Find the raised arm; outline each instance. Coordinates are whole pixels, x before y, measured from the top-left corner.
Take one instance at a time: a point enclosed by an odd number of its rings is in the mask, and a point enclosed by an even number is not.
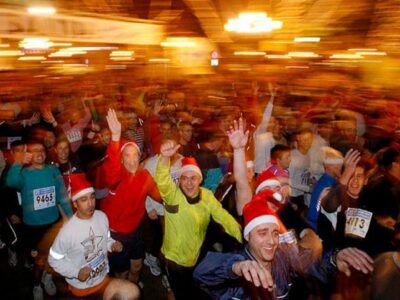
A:
[[[252,190],[247,178],[246,162],[245,155],[245,147],[248,141],[249,131],[244,132],[244,121],[240,117],[239,122],[235,120],[233,125],[227,133],[230,143],[234,150],[234,162],[233,166],[234,176],[236,183],[236,190],[237,194],[236,199],[236,209],[238,214],[242,215],[243,206],[252,199]]]
[[[344,160],[344,169],[342,174],[339,180],[338,185],[331,189],[326,196],[321,198],[321,205],[327,213],[335,212],[339,206],[343,204],[342,202],[347,197],[344,197],[347,187],[348,183],[355,171],[357,165],[360,159],[360,152],[356,150],[350,149],[346,154]]]

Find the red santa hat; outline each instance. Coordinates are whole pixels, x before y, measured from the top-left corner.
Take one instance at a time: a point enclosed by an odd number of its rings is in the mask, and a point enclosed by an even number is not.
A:
[[[201,170],[200,169],[195,159],[196,158],[188,157],[184,157],[181,162],[182,162],[182,166],[179,171],[178,174],[180,177],[184,172],[191,171],[192,171],[196,173],[200,176],[201,179],[203,179]]]
[[[243,234],[246,240],[248,240],[248,236],[251,231],[256,227],[262,224],[269,223],[276,224],[279,228],[280,223],[278,218],[275,213],[271,210],[266,200],[264,199],[253,199],[245,205],[243,209],[244,223],[244,232]]]
[[[121,154],[125,148],[130,145],[134,146],[138,152],[140,156],[141,152],[140,149],[136,142],[135,141],[131,141],[123,140],[122,139],[121,144],[122,145],[120,150]]]
[[[281,185],[278,179],[269,171],[264,171],[258,176],[257,181],[257,187],[255,192],[256,194],[262,190],[263,189],[270,186],[278,186],[280,187]]]
[[[271,190],[265,189],[256,194],[252,199],[252,201],[254,200],[258,200],[258,199],[266,201],[272,203],[280,209],[281,208],[284,206],[285,202],[283,196],[278,192],[273,191]]]
[[[88,182],[84,173],[76,173],[70,175],[71,183],[71,198],[73,202],[75,201],[86,194],[95,192],[94,189],[90,183]]]

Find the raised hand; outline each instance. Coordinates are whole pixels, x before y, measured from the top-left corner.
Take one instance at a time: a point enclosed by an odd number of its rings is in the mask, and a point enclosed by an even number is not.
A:
[[[242,261],[234,263],[232,267],[232,271],[238,276],[244,277],[248,281],[253,283],[257,287],[263,286],[262,287],[271,291],[273,287],[273,281],[271,273],[260,264],[258,262],[251,260],[245,260],[247,261]]]
[[[121,124],[118,119],[117,116],[117,115],[114,109],[109,109],[106,118],[107,122],[112,135],[112,140],[114,141],[118,141],[120,140],[121,132],[122,129]]]
[[[272,99],[276,96],[278,88],[279,87],[274,86],[272,83],[268,83],[268,85],[270,96]]]
[[[365,274],[371,273],[373,270],[373,265],[374,261],[368,254],[356,248],[346,248],[341,250],[337,253],[336,260],[337,269],[342,272],[344,272],[348,278],[351,274],[351,267]]]
[[[169,158],[176,154],[180,147],[179,143],[177,146],[173,141],[166,141],[161,145],[160,150],[161,156],[164,158]]]
[[[38,112],[34,112],[32,116],[27,121],[29,126],[31,126],[40,122],[40,113]]]
[[[346,154],[344,158],[344,169],[342,175],[340,179],[341,184],[346,185],[355,171],[357,165],[361,158],[361,154],[358,150],[352,149],[350,149]]]
[[[153,112],[155,115],[159,115],[159,114],[163,107],[163,104],[161,100],[156,100],[154,104]]]
[[[25,144],[24,151],[22,152],[17,152],[13,153],[13,157],[16,164],[17,163],[22,165],[26,164],[27,165],[31,163],[32,155],[31,153],[27,152],[27,148]]]
[[[233,124],[227,132],[228,137],[231,145],[234,149],[240,149],[245,147],[248,141],[249,131],[244,132],[244,122],[242,118],[241,119],[240,117],[239,122],[235,120]]]

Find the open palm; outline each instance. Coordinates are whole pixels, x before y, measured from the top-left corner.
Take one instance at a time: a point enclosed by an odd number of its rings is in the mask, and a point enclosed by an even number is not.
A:
[[[227,132],[228,137],[231,145],[234,149],[238,149],[243,148],[245,147],[248,141],[249,131],[244,132],[244,122],[242,118],[240,118],[238,123],[235,119],[234,123]]]
[[[108,125],[112,135],[114,141],[117,137],[117,140],[119,140],[121,133],[121,124],[118,120],[116,113],[114,109],[109,109],[106,117]]]

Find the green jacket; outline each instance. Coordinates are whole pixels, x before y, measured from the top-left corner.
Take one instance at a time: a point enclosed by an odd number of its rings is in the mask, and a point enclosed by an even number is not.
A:
[[[242,236],[241,227],[236,221],[221,205],[210,190],[204,188],[200,188],[201,198],[199,202],[194,204],[190,204],[181,190],[171,179],[169,171],[169,166],[163,166],[159,160],[156,171],[155,179],[161,196],[165,204],[165,230],[163,244],[161,250],[163,254],[167,259],[185,267],[193,267],[196,263],[199,256],[201,247],[204,241],[208,225],[211,216],[215,222],[220,224],[228,234],[242,242]]]

